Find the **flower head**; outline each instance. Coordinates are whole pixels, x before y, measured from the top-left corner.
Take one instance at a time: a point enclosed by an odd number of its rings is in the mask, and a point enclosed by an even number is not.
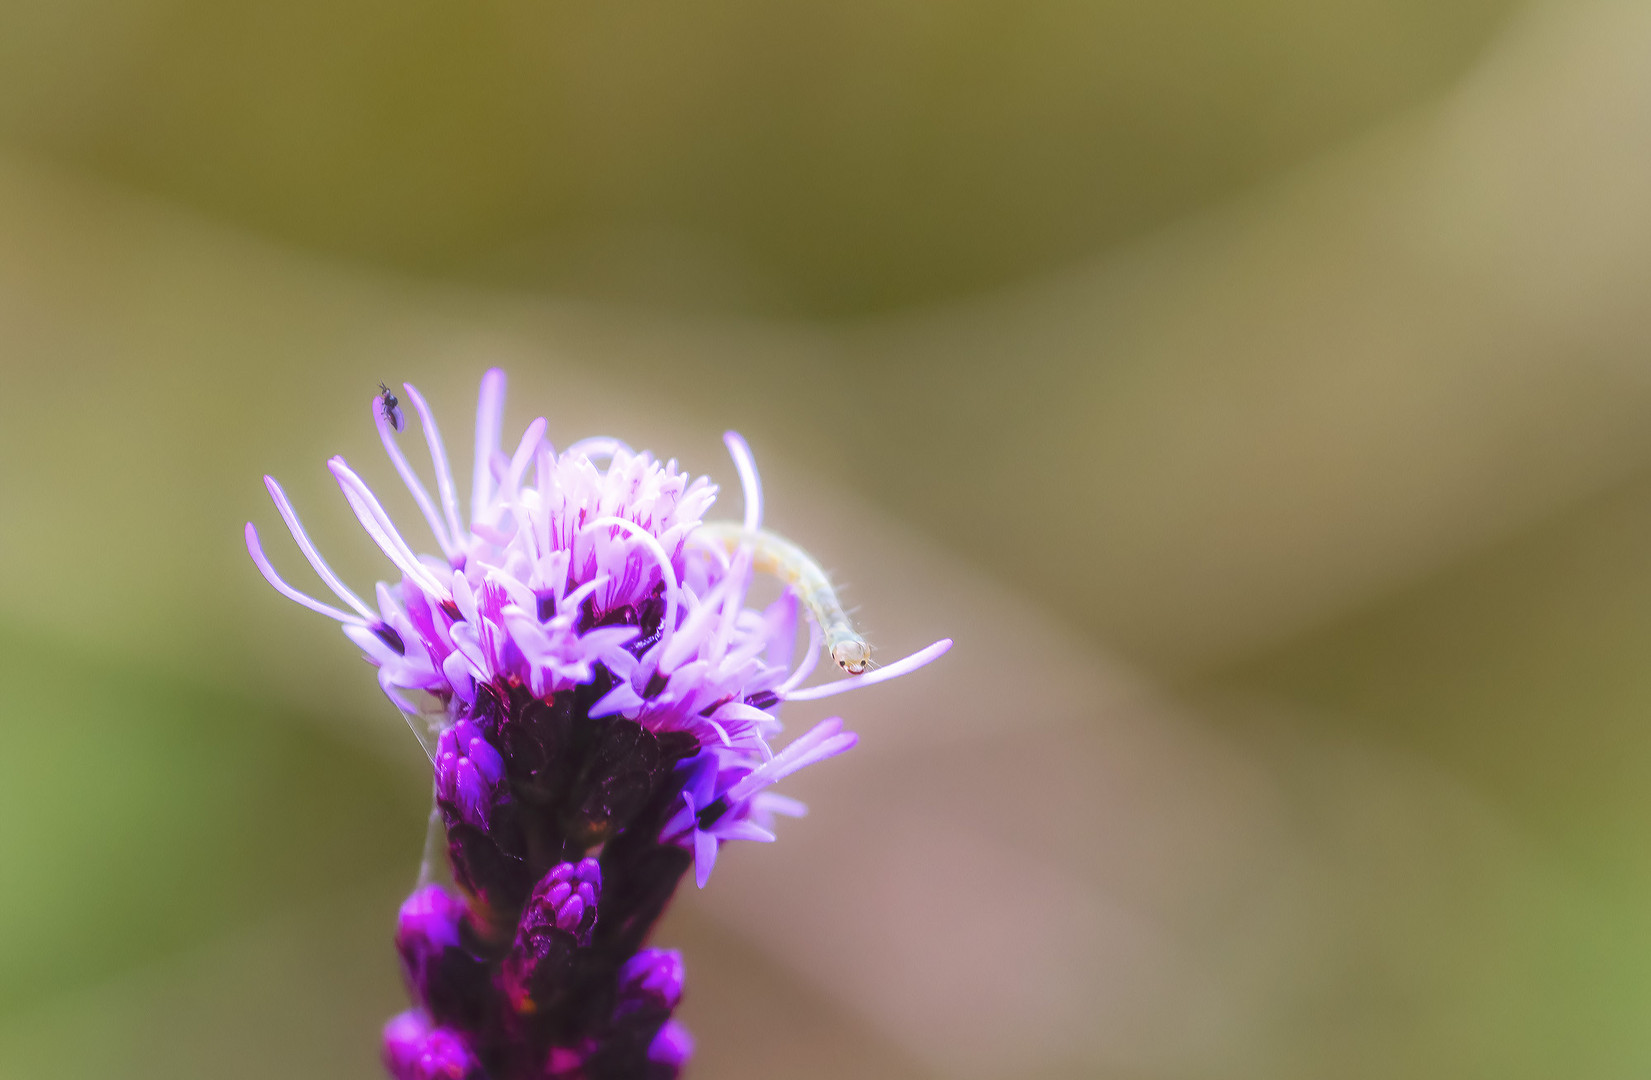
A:
[[[738,525],[704,527],[718,491],[711,482],[610,439],[586,439],[558,452],[547,439],[545,419],[533,420],[508,454],[499,443],[506,378],[495,369],[482,379],[468,515],[462,516],[444,442],[425,400],[410,383],[403,387],[421,426],[434,470],[434,496],[400,448],[405,419],[376,395],[371,410],[388,456],[420,510],[436,551],[416,552],[363,479],[340,457],[328,463],[350,509],[399,574],[376,585],[370,604],[337,577],[313,546],[280,485],[266,476],[268,491],[299,548],[339,604],[324,603],[290,586],[274,570],[251,523],[246,528],[247,549],[266,579],[284,595],[339,622],[427,748],[450,865],[467,898],[420,889],[404,909],[398,940],[421,1011],[396,1020],[386,1032],[386,1059],[396,1076],[477,1065],[497,1077],[675,1075],[692,1045],[670,1017],[681,988],[681,964],[639,949],[689,864],[704,887],[722,841],[773,839],[774,815],[801,815],[802,805],[766,789],[789,774],[854,746],[840,719],[828,719],[776,753],[780,706],[901,675],[945,652],[947,640],[881,669],[805,688],[820,642],[853,635],[827,584],[800,548],[761,531],[761,486],[747,446],[732,432],[725,439],[742,480],[745,508]],[[766,608],[748,607],[748,587],[766,549],[806,569]],[[494,1016],[457,1015],[443,981],[473,977],[491,971]],[[623,986],[665,987],[677,988],[640,1009]],[[811,649],[795,659],[795,640],[806,613]]]

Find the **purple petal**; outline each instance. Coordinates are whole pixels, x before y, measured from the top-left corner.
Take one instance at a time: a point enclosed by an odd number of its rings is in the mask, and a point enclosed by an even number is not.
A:
[[[577,931],[586,911],[586,903],[582,897],[574,895],[559,907],[556,920],[558,928],[570,932]]]
[[[696,830],[694,836],[694,849],[697,887],[703,889],[709,880],[718,852],[718,840],[708,832]]]

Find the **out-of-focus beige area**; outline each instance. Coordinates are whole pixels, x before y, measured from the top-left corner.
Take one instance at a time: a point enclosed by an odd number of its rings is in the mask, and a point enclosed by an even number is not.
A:
[[[421,848],[428,779],[417,748],[345,639],[265,587],[240,546],[244,520],[280,536],[258,477],[278,474],[335,567],[359,585],[384,574],[323,468],[342,452],[405,514],[366,411],[378,380],[418,382],[461,447],[481,369],[510,369],[512,425],[546,414],[557,441],[610,432],[732,481],[717,435],[735,425],[752,440],[769,486],[771,520],[833,565],[885,657],[950,634],[956,651],[927,672],[837,702],[863,743],[790,787],[815,808],[771,846],[730,849],[706,892],[684,896],[661,935],[686,951],[699,1078],[1161,1079],[1639,1077],[1651,1066],[1651,10],[1635,2],[1173,1],[635,5],[232,4],[16,0],[0,10],[0,708],[0,1076],[37,1077],[373,1077],[378,1024],[402,1003],[388,934]]]

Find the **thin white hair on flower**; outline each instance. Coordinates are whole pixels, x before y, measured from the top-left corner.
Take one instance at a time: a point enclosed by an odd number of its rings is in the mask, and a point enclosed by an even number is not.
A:
[[[502,414],[507,382],[506,376],[502,369],[492,368],[484,374],[479,395],[476,427],[471,500],[471,522],[486,520],[486,510],[493,499],[492,474],[493,458],[498,452]]]

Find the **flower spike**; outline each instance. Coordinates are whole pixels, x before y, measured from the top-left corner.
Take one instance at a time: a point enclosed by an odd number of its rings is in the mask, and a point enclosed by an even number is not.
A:
[[[706,525],[717,488],[612,438],[586,438],[557,453],[540,418],[531,421],[506,457],[500,440],[507,379],[495,368],[484,375],[478,397],[469,516],[462,518],[451,465],[431,408],[410,382],[403,389],[424,433],[436,479],[433,496],[400,445],[404,422],[375,396],[374,418],[386,455],[428,526],[440,555],[414,549],[361,475],[338,456],[327,462],[349,509],[397,573],[364,599],[327,566],[280,485],[266,477],[268,492],[300,551],[342,608],[302,593],[276,573],[251,522],[245,529],[246,548],[259,571],[280,594],[341,624],[427,752],[434,801],[418,887],[400,911],[395,941],[414,1006],[383,1028],[384,1066],[396,1080],[672,1080],[692,1054],[693,1039],[674,1017],[685,983],[681,955],[644,946],[682,877],[707,886],[724,842],[774,842],[778,818],[806,814],[803,804],[770,790],[793,773],[851,749],[858,738],[833,716],[776,750],[783,702],[817,699],[912,672],[947,651],[948,639],[878,670],[803,688],[823,650],[852,673],[870,659],[818,564],[803,549],[764,530],[762,483],[748,444],[734,431],[724,437],[744,494],[740,521]],[[751,575],[777,571],[788,588],[763,611],[747,607]],[[799,621],[807,627],[808,650],[796,656]],[[437,883],[443,861],[456,888]]]

